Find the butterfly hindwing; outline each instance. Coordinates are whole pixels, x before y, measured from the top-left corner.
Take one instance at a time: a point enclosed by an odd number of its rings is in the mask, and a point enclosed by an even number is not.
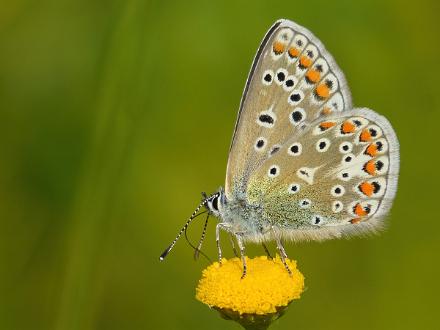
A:
[[[289,237],[295,239],[322,239],[338,237],[342,234],[349,234],[378,229],[383,223],[382,219],[391,206],[396,190],[399,167],[399,145],[395,134],[389,122],[383,117],[368,109],[355,109],[319,118],[303,131],[291,137],[274,156],[267,160],[251,175],[246,193],[248,201],[251,205],[259,205],[264,211],[264,218],[275,227],[281,229]]]
[[[239,116],[236,125],[228,161],[225,190],[227,197],[231,198],[233,193],[237,194],[244,193],[249,175],[277,151],[295,131],[314,120],[319,116],[341,111],[351,107],[351,97],[343,74],[331,56],[317,38],[308,30],[288,20],[280,20],[273,25],[266,35],[255,57],[246,85],[240,106]]]

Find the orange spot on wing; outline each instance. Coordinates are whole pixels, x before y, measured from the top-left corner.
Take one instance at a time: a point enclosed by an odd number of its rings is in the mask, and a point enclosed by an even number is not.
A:
[[[363,220],[360,218],[353,218],[355,219],[351,219],[349,222],[352,224],[356,224],[361,222]]]
[[[276,55],[278,55],[284,52],[285,48],[285,44],[282,43],[278,41],[277,41],[275,42],[274,42],[273,46],[273,50]]]
[[[312,69],[307,72],[306,77],[310,82],[315,83],[319,81],[320,77],[320,72]]]
[[[364,209],[360,203],[357,203],[354,208],[354,213],[358,216],[364,216],[368,215],[368,212]]]
[[[325,84],[321,84],[319,85],[318,85],[315,91],[317,96],[324,99],[329,97],[330,91],[329,87]]]
[[[331,113],[332,111],[330,107],[324,107],[322,111],[322,114],[327,115]]]
[[[330,122],[331,121],[327,122],[323,122],[318,126],[322,129],[320,130],[326,130],[336,125],[336,123],[334,122]]]
[[[364,182],[359,185],[359,187],[360,191],[365,195],[369,197],[373,195],[374,191],[374,187],[373,184],[366,182]]]
[[[310,67],[311,63],[312,65],[312,61],[309,57],[303,56],[301,56],[300,60],[300,64],[301,66],[306,68]]]
[[[364,169],[368,174],[373,175],[375,174],[376,168],[374,160],[371,160],[364,164]]]
[[[298,57],[299,53],[299,50],[294,47],[290,47],[292,48],[289,48],[288,53],[291,58]]]
[[[377,154],[378,149],[376,145],[376,144],[372,143],[374,144],[371,144],[366,148],[365,153],[366,154],[372,157],[376,156]]]
[[[352,133],[355,131],[356,127],[354,124],[349,121],[345,121],[342,125],[341,128],[341,132],[345,134]]]
[[[368,129],[364,129],[361,133],[359,138],[360,142],[366,142],[370,141],[372,137],[370,131]]]

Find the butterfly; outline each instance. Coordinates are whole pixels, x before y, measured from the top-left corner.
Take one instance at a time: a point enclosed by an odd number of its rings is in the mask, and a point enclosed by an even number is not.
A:
[[[379,231],[384,227],[384,218],[390,209],[396,192],[399,172],[399,143],[393,128],[386,118],[367,108],[353,108],[349,89],[344,75],[333,58],[320,41],[307,29],[289,20],[281,19],[274,23],[265,36],[256,54],[245,86],[233,135],[227,166],[225,187],[210,196],[205,196],[176,238],[159,258],[164,259],[202,207],[220,220],[216,226],[216,237],[220,264],[222,257],[220,243],[220,230],[226,231],[237,240],[243,264],[243,278],[246,274],[245,242],[259,242],[274,241],[286,268],[290,272],[285,260],[287,256],[283,244],[284,240],[315,240],[319,241]],[[204,231],[196,252],[198,252],[204,237]]]

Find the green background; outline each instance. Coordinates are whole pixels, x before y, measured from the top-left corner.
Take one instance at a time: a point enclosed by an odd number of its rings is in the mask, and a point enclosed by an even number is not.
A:
[[[278,329],[438,329],[439,259],[439,218],[438,132],[440,120],[439,17],[440,7],[436,1],[191,1],[93,1],[87,0],[31,1],[0,1],[0,329],[238,329],[238,325],[225,321],[194,298],[195,286],[207,260],[193,261],[191,248],[182,239],[164,264],[157,257],[175,236],[200,199],[200,191],[213,192],[224,183],[227,154],[242,90],[253,56],[265,32],[277,18],[287,17],[310,29],[324,42],[347,76],[355,105],[371,107],[391,120],[401,143],[401,176],[388,230],[381,237],[289,245],[286,249],[306,276],[307,291],[272,328]],[[216,258],[212,221],[204,251]],[[188,234],[194,242],[198,239],[203,221],[197,221]],[[260,247],[251,247],[249,255],[263,254]]]

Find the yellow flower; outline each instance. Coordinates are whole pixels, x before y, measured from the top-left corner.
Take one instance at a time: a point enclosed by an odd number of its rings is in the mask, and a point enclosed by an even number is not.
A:
[[[196,298],[203,303],[220,311],[223,317],[236,320],[241,323],[258,319],[265,322],[270,320],[270,322],[279,317],[291,301],[299,298],[304,289],[304,277],[295,266],[297,262],[285,259],[292,273],[291,277],[279,257],[272,259],[263,256],[252,259],[247,258],[248,271],[245,278],[241,280],[242,270],[242,263],[240,259],[234,258],[229,260],[223,259],[221,266],[217,261],[204,270],[196,291]]]

